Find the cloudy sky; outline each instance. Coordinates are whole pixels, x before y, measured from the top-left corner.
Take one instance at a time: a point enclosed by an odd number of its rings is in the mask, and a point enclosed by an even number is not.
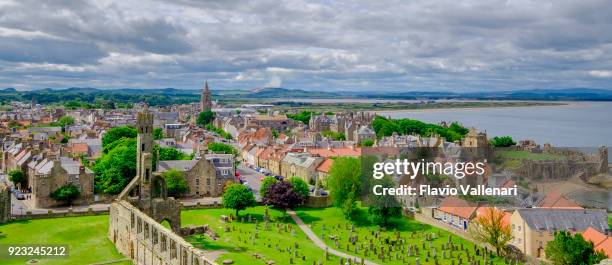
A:
[[[270,0],[242,1],[209,0],[203,1],[176,0],[172,1],[76,1],[0,0],[0,88],[36,89],[45,87],[154,88],[199,88],[206,79],[214,89],[247,88],[270,86],[318,90],[378,90],[465,91],[584,87],[612,89],[612,14],[610,1],[522,1],[461,1],[457,0],[441,1],[330,1],[274,1]]]

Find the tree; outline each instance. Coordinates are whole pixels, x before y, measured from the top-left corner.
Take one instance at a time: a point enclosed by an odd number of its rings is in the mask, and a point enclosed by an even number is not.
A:
[[[205,110],[207,111],[200,112],[197,118],[196,123],[199,125],[204,126],[211,123],[214,119],[215,117],[215,113],[210,110]]]
[[[163,129],[161,128],[154,128],[153,132],[153,136],[154,140],[160,140],[160,139],[164,138],[164,136]]]
[[[395,196],[391,195],[383,195],[379,196],[369,196],[368,204],[369,204],[368,212],[373,223],[386,227],[388,226],[390,218],[401,216],[401,209],[402,209]],[[388,176],[383,178],[375,181],[376,184],[386,188],[393,188],[395,184]]]
[[[261,184],[259,193],[262,198],[266,196],[267,191],[269,187],[270,186],[274,183],[278,182],[278,181],[275,177],[269,176],[268,176],[264,178]]]
[[[510,227],[503,222],[504,216],[504,212],[493,207],[490,207],[485,209],[484,213],[476,218],[473,226],[470,227],[472,236],[478,241],[488,244],[494,247],[498,256],[502,254],[501,252],[512,238]]]
[[[293,185],[287,181],[280,181],[270,185],[267,190],[266,195],[263,200],[266,205],[272,205],[273,207],[283,211],[284,214],[288,208],[289,209],[299,205],[303,203],[305,199],[302,195],[297,193],[294,189]]]
[[[237,150],[232,146],[230,145],[218,142],[212,142],[207,144],[207,146],[209,150],[215,153],[233,154],[235,157],[238,153]]]
[[[172,147],[163,147],[159,148],[159,160],[183,160],[186,156],[184,153],[177,149]]]
[[[72,184],[67,184],[62,186],[50,194],[50,197],[58,201],[61,201],[65,203],[65,205],[70,205],[72,201],[76,199],[80,196],[80,193],[79,188]]]
[[[116,141],[120,140],[122,138],[135,138],[137,135],[137,131],[135,128],[127,126],[123,126],[121,127],[115,127],[106,132],[102,138],[102,146],[105,153],[108,153],[110,150],[109,146]]]
[[[371,139],[365,139],[361,141],[360,146],[363,147],[370,147],[374,145],[374,141]]]
[[[17,186],[22,189],[27,185],[27,180],[26,176],[24,172],[18,169],[16,169],[9,172],[9,179],[17,188]]]
[[[307,183],[302,179],[298,177],[292,177],[287,180],[293,185],[293,190],[303,197],[305,199],[309,198],[310,192],[309,187]]]
[[[68,125],[73,125],[75,123],[75,119],[73,117],[69,116],[62,116],[58,121],[58,122],[61,127],[70,126]]]
[[[495,147],[507,147],[512,146],[516,144],[512,138],[513,137],[507,136],[499,136],[501,137],[495,136],[489,143]]]
[[[222,197],[222,203],[225,208],[234,209],[236,212],[236,217],[240,216],[239,215],[239,211],[255,205],[256,203],[255,198],[253,194],[249,188],[244,185],[240,184],[233,184],[228,186],[224,193]]]
[[[188,192],[188,184],[185,178],[183,173],[173,168],[164,172],[162,175],[166,181],[168,195],[177,198],[181,197],[184,194]]]
[[[545,249],[546,258],[551,261],[556,265],[587,265],[596,264],[607,257],[602,251],[595,252],[593,242],[584,240],[581,234],[578,233],[573,235],[567,231],[561,231],[555,233],[553,241],[547,242]]]
[[[97,191],[109,194],[116,194],[120,193],[136,174],[136,140],[132,138],[125,138],[113,143],[114,147],[107,153],[98,159],[93,169],[95,176],[95,187]]]
[[[327,183],[331,191],[331,197],[333,198],[333,202],[336,207],[341,207],[346,216],[352,215],[358,195],[361,190],[362,185],[360,177],[361,175],[361,163],[360,159],[351,157],[337,157],[335,160],[330,170]]]

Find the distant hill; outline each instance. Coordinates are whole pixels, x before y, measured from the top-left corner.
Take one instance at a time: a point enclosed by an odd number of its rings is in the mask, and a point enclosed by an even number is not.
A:
[[[339,96],[339,94],[330,92],[314,91],[308,91],[296,89],[276,88],[258,88],[250,91],[253,92],[244,96],[250,98],[335,98]]]
[[[413,91],[401,92],[367,91],[343,92],[309,91],[297,89],[278,88],[261,88],[250,90],[239,89],[229,90],[211,90],[214,99],[229,100],[252,99],[270,99],[275,98],[286,99],[323,98],[398,99],[431,100],[448,99],[481,100],[531,100],[554,101],[612,101],[612,90],[584,88],[560,89],[542,89],[511,91],[481,92],[470,92],[466,93],[438,91]],[[145,101],[153,105],[195,102],[200,99],[201,89],[190,89],[190,90],[171,88],[145,89],[133,88],[107,89],[100,89],[88,87],[72,87],[68,88],[49,88],[27,91],[19,91],[14,88],[0,89],[0,102],[17,101],[28,101],[35,97],[38,103],[55,103],[73,101],[79,101],[92,103],[99,102],[129,103]]]

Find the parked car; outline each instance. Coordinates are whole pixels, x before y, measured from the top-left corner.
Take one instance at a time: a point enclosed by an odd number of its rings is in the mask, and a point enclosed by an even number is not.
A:
[[[16,193],[15,195],[18,200],[24,200],[25,198],[24,194],[23,194],[19,192],[20,193]]]

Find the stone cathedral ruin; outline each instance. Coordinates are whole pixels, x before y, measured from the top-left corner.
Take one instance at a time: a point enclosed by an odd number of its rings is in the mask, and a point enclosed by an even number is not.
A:
[[[205,257],[202,251],[194,247],[180,236],[180,218],[181,204],[173,198],[167,196],[167,189],[165,179],[153,170],[153,115],[145,105],[144,110],[138,113],[137,120],[138,135],[137,140],[137,174],[110,206],[110,222],[108,237],[122,254],[131,259],[134,264],[139,265],[211,265],[216,264]],[[161,223],[166,221],[170,224],[170,229],[165,227]]]

